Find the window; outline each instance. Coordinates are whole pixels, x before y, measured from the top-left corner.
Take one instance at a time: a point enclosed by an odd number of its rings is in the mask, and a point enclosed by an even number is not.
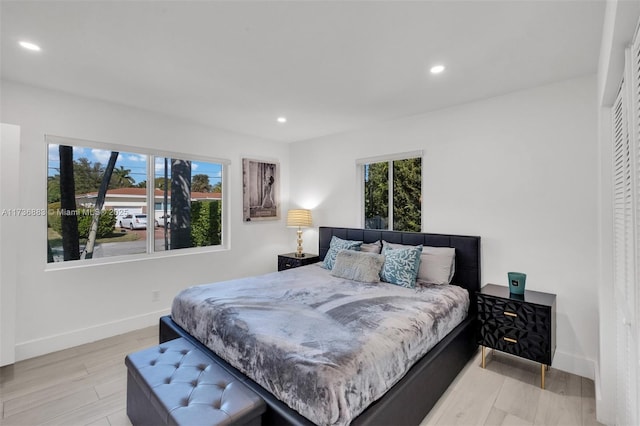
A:
[[[401,154],[396,156],[357,160],[361,169],[364,228],[369,229],[382,229],[421,232],[422,152]]]
[[[223,188],[224,160],[211,160],[175,155],[170,156],[90,142],[47,137],[48,150],[47,207],[47,239],[48,263],[124,256],[198,247],[219,246],[223,244]]]
[[[156,237],[154,243],[156,251],[219,245],[222,243],[222,165],[217,163],[162,157],[155,157],[155,178],[156,196],[163,198],[155,212],[156,225],[162,230],[162,238]]]

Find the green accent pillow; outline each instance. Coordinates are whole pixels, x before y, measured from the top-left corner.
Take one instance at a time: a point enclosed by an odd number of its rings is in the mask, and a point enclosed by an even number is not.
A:
[[[422,249],[422,245],[417,245],[419,246],[394,249],[384,246],[381,253],[386,257],[380,274],[382,281],[408,288],[414,288],[420,264]]]

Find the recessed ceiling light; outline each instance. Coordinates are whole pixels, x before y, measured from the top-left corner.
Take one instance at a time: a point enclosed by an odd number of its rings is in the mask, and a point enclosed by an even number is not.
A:
[[[433,74],[437,74],[442,73],[445,69],[446,68],[442,65],[436,65],[432,67],[431,66],[430,72]]]
[[[41,51],[41,50],[40,46],[36,45],[36,44],[25,41],[20,41],[19,43],[21,47],[22,47],[28,50],[35,51]]]
[[[287,121],[286,117],[278,117],[277,120],[277,122],[282,123],[286,123]]]

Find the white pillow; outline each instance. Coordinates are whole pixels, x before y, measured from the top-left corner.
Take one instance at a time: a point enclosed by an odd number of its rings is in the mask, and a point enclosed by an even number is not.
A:
[[[421,260],[418,272],[417,279],[424,282],[434,284],[449,284],[455,273],[455,248],[447,247],[440,247],[424,246],[421,255]],[[383,246],[394,249],[407,247],[411,245],[396,244],[383,241]]]
[[[433,284],[449,284],[454,276],[455,270],[455,248],[445,247],[437,247],[425,246],[422,251],[420,267],[418,273],[418,279]]]

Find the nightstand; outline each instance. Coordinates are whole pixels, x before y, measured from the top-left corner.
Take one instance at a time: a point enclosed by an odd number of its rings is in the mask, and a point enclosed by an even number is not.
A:
[[[278,271],[294,268],[307,265],[318,262],[320,260],[318,255],[316,254],[303,253],[304,257],[296,257],[294,252],[285,254],[278,255]]]
[[[541,363],[541,388],[544,389],[545,371],[552,362],[556,347],[556,295],[552,294],[527,290],[524,295],[510,294],[508,287],[488,284],[477,293],[478,317],[480,325],[479,338],[478,342],[482,350],[482,368],[485,368],[485,347],[501,351]]]

